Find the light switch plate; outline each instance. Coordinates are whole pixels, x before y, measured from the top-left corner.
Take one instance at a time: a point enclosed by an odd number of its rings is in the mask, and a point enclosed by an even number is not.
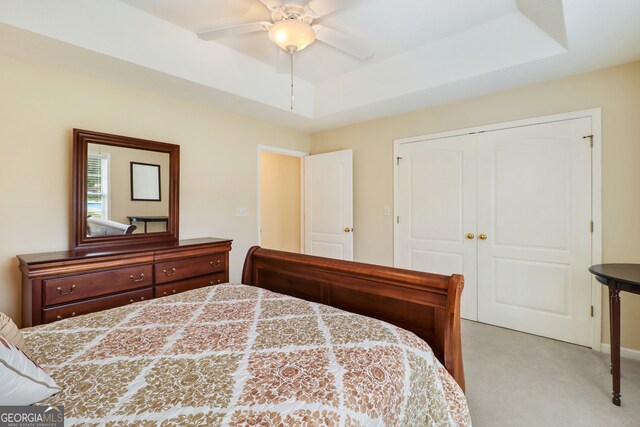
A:
[[[248,216],[248,208],[242,207],[237,207],[236,210],[236,216],[240,217],[244,217]]]
[[[391,208],[389,206],[385,206],[384,209],[384,216],[388,216],[387,217],[391,215]]]

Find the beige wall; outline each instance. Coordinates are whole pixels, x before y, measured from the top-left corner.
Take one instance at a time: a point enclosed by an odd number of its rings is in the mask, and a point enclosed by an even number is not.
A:
[[[108,219],[125,224],[129,223],[127,216],[135,215],[144,216],[168,216],[169,208],[168,204],[169,180],[169,154],[159,152],[96,144],[89,144],[89,151],[109,155],[109,189],[110,215]],[[130,162],[154,164],[160,165],[161,201],[131,201],[131,177]],[[164,223],[149,222],[147,226],[147,232],[162,232],[167,230]],[[144,233],[144,223],[138,223],[134,233]]]
[[[393,140],[401,138],[597,107],[602,107],[603,262],[640,262],[640,168],[638,164],[640,157],[640,61],[629,64],[517,89],[323,132],[311,134],[311,154],[352,148],[354,152],[354,200],[355,260],[390,265],[393,261],[393,217],[383,216],[384,206],[393,207]],[[640,349],[640,335],[635,327],[640,321],[640,296],[624,294],[622,304],[622,346]],[[608,343],[608,320],[607,299],[603,297],[603,325],[604,341]]]
[[[20,319],[20,278],[15,254],[68,249],[70,236],[71,176],[71,131],[74,127],[181,144],[181,238],[212,236],[234,238],[234,248],[231,255],[231,278],[238,281],[245,251],[257,241],[257,196],[256,145],[262,144],[304,151],[309,150],[309,135],[279,126],[157,95],[59,69],[0,56],[0,179],[0,294],[0,310],[15,318]],[[636,187],[640,180],[640,169],[636,166],[640,155],[640,61],[625,65],[473,99],[364,123],[311,135],[311,153],[318,153],[350,148],[354,150],[355,254],[356,260],[388,265],[392,263],[393,248],[392,217],[383,216],[384,206],[393,206],[392,144],[394,139],[602,106],[603,146],[603,261],[608,262],[640,262],[640,202]],[[623,346],[640,349],[640,336],[633,330],[640,318],[640,296],[623,294]],[[248,217],[235,217],[235,207],[248,207]],[[607,310],[603,315],[603,332],[608,337]]]
[[[261,246],[274,249],[300,253],[301,231],[301,162],[300,158],[262,151],[260,155],[260,183],[261,205]]]
[[[16,254],[69,249],[71,205],[72,128],[79,128],[173,143],[181,145],[180,238],[192,238],[210,236],[234,239],[230,262],[232,280],[239,280],[246,249],[257,243],[257,144],[263,144],[308,152],[308,135],[271,124],[126,87],[122,85],[0,55],[0,196],[0,310],[16,319],[20,318],[20,278]],[[235,217],[235,207],[247,207],[248,217]]]

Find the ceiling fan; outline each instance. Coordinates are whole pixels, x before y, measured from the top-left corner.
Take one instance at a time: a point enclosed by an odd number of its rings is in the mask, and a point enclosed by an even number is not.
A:
[[[272,41],[281,48],[283,52],[292,55],[313,43],[316,39],[363,61],[373,55],[373,51],[362,41],[338,31],[318,24],[312,25],[314,21],[348,6],[355,0],[259,0],[271,11],[271,21],[261,21],[219,28],[197,34],[199,38],[204,40],[209,41],[261,31],[268,31]]]

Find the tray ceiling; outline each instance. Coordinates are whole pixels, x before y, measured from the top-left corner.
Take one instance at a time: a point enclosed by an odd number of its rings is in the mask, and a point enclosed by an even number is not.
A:
[[[111,0],[100,2],[69,0],[64,2],[0,0],[0,53],[46,62],[150,90],[311,131],[401,112],[630,61],[640,58],[640,3],[636,0],[499,0],[353,0],[349,6],[316,22],[364,40],[376,53],[362,62],[318,41],[296,56],[296,110],[288,111],[289,74],[277,72],[278,51],[264,31],[207,43],[197,38],[196,33],[239,23],[269,20],[269,12],[259,0]]]
[[[519,11],[514,0],[465,1],[417,0],[389,1],[385,0],[354,0],[350,6],[314,22],[340,31],[365,41],[375,53],[369,60],[361,61],[318,41],[300,53],[296,66],[296,75],[312,83],[324,81],[336,76],[411,50],[439,39],[457,34],[471,28]],[[269,10],[258,0],[160,0],[119,0],[194,33],[204,32],[213,29],[250,22],[271,20]],[[278,49],[270,40],[265,31],[218,40],[219,43],[273,67],[277,65]]]

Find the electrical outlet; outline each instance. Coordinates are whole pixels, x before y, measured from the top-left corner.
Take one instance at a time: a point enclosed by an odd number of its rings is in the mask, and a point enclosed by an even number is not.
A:
[[[236,210],[236,216],[240,217],[244,217],[248,216],[248,208],[242,207],[237,207]]]

